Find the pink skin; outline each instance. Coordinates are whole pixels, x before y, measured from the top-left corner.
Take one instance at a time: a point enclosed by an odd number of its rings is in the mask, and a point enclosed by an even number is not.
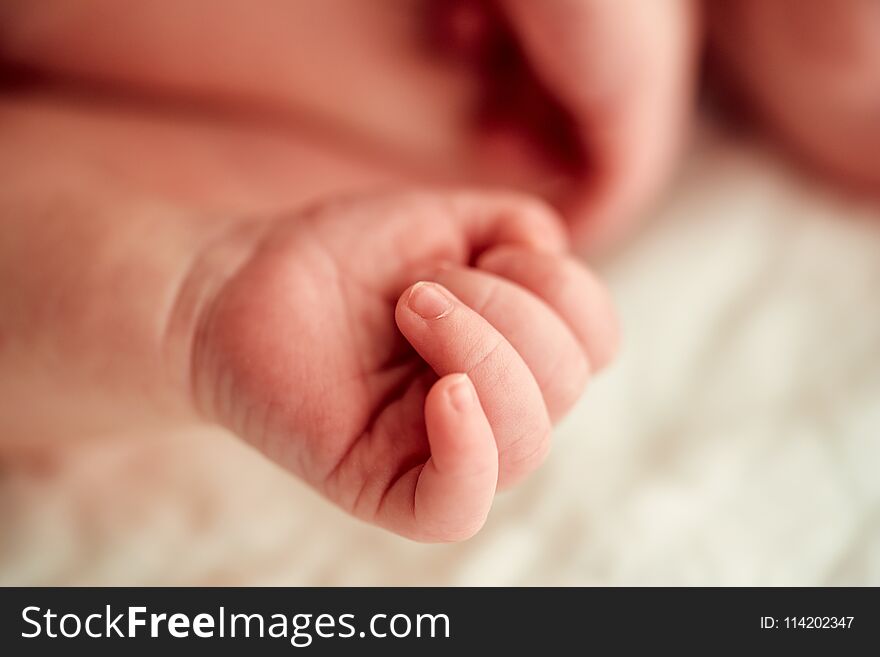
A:
[[[5,96],[0,105],[0,295],[0,445],[18,450],[61,448],[86,435],[124,435],[136,426],[152,430],[190,417],[187,405],[181,406],[188,375],[167,364],[184,356],[163,346],[172,300],[197,255],[233,223],[258,220],[325,196],[388,185],[398,180],[380,168],[316,145],[314,141],[275,130],[260,130],[216,117],[179,115],[142,104],[131,105],[85,101],[59,95],[18,93]],[[224,258],[233,261],[241,249],[231,248]]]
[[[472,535],[485,520],[495,489],[515,484],[537,467],[548,451],[552,419],[561,416],[580,395],[591,370],[607,361],[616,333],[606,293],[582,267],[565,255],[565,241],[559,220],[548,208],[524,197],[493,194],[414,192],[337,201],[267,223],[247,259],[196,312],[183,312],[193,319],[193,399],[203,416],[224,424],[356,516],[418,540],[458,540]],[[198,276],[184,287],[183,299],[202,297],[186,288],[200,289],[204,278]]]
[[[399,0],[373,4],[355,0],[262,0],[256,9],[252,0],[157,0],[124,6],[114,0],[47,1],[7,0],[0,4],[0,61],[38,72],[46,80],[62,79],[104,90],[195,102],[199,108],[224,108],[240,117],[302,127],[331,141],[341,141],[430,182],[505,185],[541,195],[561,210],[578,241],[596,249],[617,239],[644,210],[673,171],[693,99],[703,14],[718,68],[751,112],[803,161],[836,178],[876,193],[880,136],[875,119],[878,105],[877,3],[872,0],[704,0],[541,0]],[[576,147],[580,162],[561,162],[555,150],[560,134],[547,134],[546,126],[565,123],[561,141]],[[519,57],[493,60],[493,46],[513,42]],[[559,122],[559,109],[570,120]]]
[[[596,249],[619,237],[652,199],[671,172],[691,106],[698,45],[697,12],[693,0],[497,0],[403,0],[375,3],[358,0],[263,0],[256,5],[250,0],[156,0],[124,6],[114,0],[47,1],[5,0],[0,9],[0,58],[50,76],[119,91],[197,102],[201,106],[233,108],[239,115],[303,126],[329,140],[342,140],[432,183],[500,185],[537,193],[561,209],[579,241]],[[575,152],[559,157],[559,142]]]
[[[241,0],[174,2],[174,13],[157,1],[112,15],[116,3],[98,0],[54,6],[9,0],[0,7],[5,60],[89,84],[103,83],[112,99],[122,90],[142,93],[140,108],[158,110],[158,98],[199,100],[186,108],[199,120],[147,118],[99,109],[4,100],[0,125],[3,223],[0,246],[0,396],[7,404],[2,434],[29,440],[61,421],[64,430],[111,431],[132,422],[207,421],[224,425],[355,516],[419,540],[456,540],[472,535],[483,523],[496,490],[526,477],[547,453],[551,424],[573,404],[591,373],[610,361],[616,346],[616,326],[606,292],[566,251],[566,234],[553,210],[525,196],[495,193],[455,192],[347,195],[404,178],[402,163],[419,163],[418,179],[508,182],[540,192],[564,209],[573,233],[595,245],[614,239],[656,190],[669,171],[690,96],[695,35],[693,3],[499,0],[495,15],[520,47],[522,71],[502,91],[490,87],[467,42],[457,65],[422,52],[425,43],[414,38],[413,1],[400,13],[372,13],[358,0],[327,0],[310,6],[330,25],[346,28],[363,60],[323,39],[264,39],[267,25],[301,29],[305,22],[287,19],[306,4],[269,1],[260,14]],[[847,40],[845,94],[832,60],[823,78],[797,56],[796,41],[767,36],[758,3],[743,3],[741,20],[723,24],[755,36],[754,54],[720,50],[754,104],[788,141],[847,178],[876,184],[874,134],[858,121],[870,108],[870,41]],[[567,140],[582,149],[586,168],[560,167],[542,126],[560,108],[569,118]],[[475,125],[474,115],[501,98],[538,98],[537,104]],[[388,168],[330,152],[344,142],[350,150],[381,155]],[[252,130],[255,108],[281,118],[274,129]],[[221,67],[208,55],[220,42],[228,56]],[[825,27],[815,21],[807,31],[824,43]],[[853,12],[836,16],[856,35]],[[234,128],[215,112],[233,107]],[[321,59],[323,76],[309,75],[313,58]],[[336,200],[304,205],[319,195]],[[320,146],[301,137],[319,134]]]
[[[880,27],[880,4],[872,0],[837,0],[833,2],[818,0],[710,0],[707,6],[716,61],[728,84],[739,96],[742,104],[799,159],[820,172],[880,198]]]
[[[602,366],[613,353],[617,326],[603,287],[566,253],[566,234],[557,216],[542,203],[514,194],[466,192],[330,195],[334,199],[286,213],[272,209],[287,200],[299,204],[328,177],[343,187],[376,186],[385,176],[283,139],[227,127],[21,99],[0,104],[0,172],[7,184],[0,188],[4,227],[0,247],[0,396],[6,403],[0,422],[4,445],[37,447],[40,438],[72,446],[71,436],[205,421],[226,427],[357,517],[418,540],[459,540],[481,527],[497,488],[514,484],[536,468],[548,450],[551,425],[578,397],[590,372]]]
[[[550,95],[566,109],[573,121],[570,139],[579,144],[587,163],[553,199],[570,221],[575,239],[595,250],[608,245],[624,235],[641,212],[653,201],[674,169],[689,118],[696,86],[695,79],[700,41],[697,3],[690,0],[655,2],[640,0],[500,0],[532,68],[547,87]]]

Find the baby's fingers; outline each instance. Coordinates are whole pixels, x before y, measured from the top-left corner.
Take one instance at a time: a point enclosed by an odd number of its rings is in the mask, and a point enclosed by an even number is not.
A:
[[[499,331],[514,348],[529,368],[540,388],[551,419],[559,418],[568,411],[582,393],[589,375],[589,365],[585,350],[563,320],[536,295],[504,278],[471,268],[450,266],[438,270],[432,278],[450,291]]]
[[[483,526],[495,493],[498,473],[498,453],[494,437],[473,385],[466,374],[451,374],[437,381],[425,400],[425,418],[431,455],[424,466],[415,468],[395,483],[386,496],[379,511],[385,524],[397,532],[417,540],[436,541],[454,541],[469,538]]]
[[[521,356],[505,337],[482,316],[467,306],[446,288],[436,283],[420,282],[402,293],[396,311],[396,320],[401,332],[436,373],[442,377],[450,373],[465,372],[473,383],[494,433],[499,453],[499,486],[504,487],[521,479],[536,468],[548,451],[551,426],[541,391],[532,373]]]
[[[506,246],[499,246],[485,253],[477,262],[478,268],[497,274],[529,290],[553,308],[580,341],[588,355],[593,371],[600,370],[610,363],[618,347],[619,333],[616,315],[610,296],[604,285],[583,266],[572,258],[541,253],[528,249]]]

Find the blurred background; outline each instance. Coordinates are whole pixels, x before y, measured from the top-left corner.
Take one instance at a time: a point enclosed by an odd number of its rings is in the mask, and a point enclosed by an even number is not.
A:
[[[74,161],[89,161],[176,200],[226,212],[274,208],[391,179],[511,185],[544,195],[564,210],[590,264],[607,281],[617,302],[624,337],[619,357],[557,429],[553,451],[544,466],[522,486],[499,496],[484,531],[461,545],[417,545],[351,519],[236,439],[213,429],[166,431],[138,427],[49,449],[0,450],[0,584],[555,585],[879,585],[880,581],[880,66],[880,3],[870,0],[639,1],[549,0],[545,3],[405,0],[112,2],[108,0],[33,3],[7,0],[0,9],[4,134],[46,140]],[[55,137],[68,131],[94,137],[68,142]]]

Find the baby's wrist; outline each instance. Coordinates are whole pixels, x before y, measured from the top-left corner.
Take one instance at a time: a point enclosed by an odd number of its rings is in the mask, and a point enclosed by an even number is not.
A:
[[[223,288],[252,254],[266,232],[269,221],[250,218],[222,222],[207,229],[203,243],[195,254],[178,288],[166,326],[163,353],[173,388],[177,391],[187,413],[202,420],[214,421],[211,411],[200,403],[195,384],[201,361],[199,349],[209,325],[212,305]]]

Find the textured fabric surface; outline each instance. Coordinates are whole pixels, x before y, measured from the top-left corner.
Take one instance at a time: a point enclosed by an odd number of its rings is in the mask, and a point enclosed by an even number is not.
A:
[[[437,585],[700,584],[880,584],[880,212],[795,175],[756,148],[707,128],[659,211],[631,241],[598,267],[614,290],[625,330],[620,360],[595,384],[557,431],[553,451],[546,465],[522,487],[500,496],[484,532],[462,545],[413,544],[352,520],[229,436],[206,431],[95,440],[64,453],[0,460],[0,584],[144,584]]]

